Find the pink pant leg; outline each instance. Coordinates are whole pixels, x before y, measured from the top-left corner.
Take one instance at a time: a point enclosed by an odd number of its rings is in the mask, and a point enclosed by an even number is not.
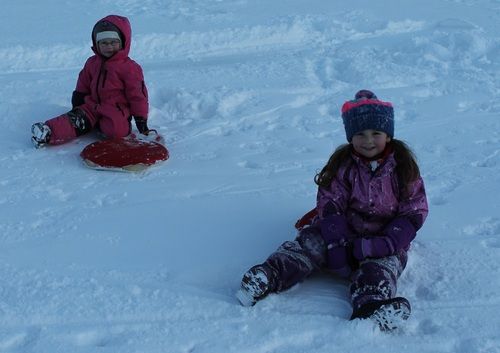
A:
[[[77,108],[84,112],[85,116],[92,129],[98,122],[101,132],[109,138],[124,137],[130,134],[131,130],[128,115],[128,111],[119,110],[110,105],[102,107],[94,107],[89,104],[84,104]],[[46,122],[52,132],[49,143],[53,145],[63,144],[76,138],[78,134],[69,117],[66,113],[51,119]]]
[[[45,123],[51,128],[51,136],[49,144],[55,145],[62,144],[74,139],[78,136],[91,130],[95,126],[98,119],[91,109],[91,106],[85,104],[67,113],[51,119]],[[75,117],[75,114],[81,117],[82,112],[87,124],[83,131],[77,131],[72,121]],[[73,119],[69,117],[73,113]]]
[[[50,127],[51,131],[51,135],[50,139],[49,144],[56,145],[65,143],[76,138],[77,136],[75,129],[71,123],[69,117],[65,114],[59,116],[46,121],[46,124]]]

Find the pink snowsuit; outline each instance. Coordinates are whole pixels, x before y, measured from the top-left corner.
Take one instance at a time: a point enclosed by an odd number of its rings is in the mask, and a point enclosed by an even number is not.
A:
[[[45,123],[51,128],[50,144],[61,144],[73,139],[98,125],[100,131],[110,138],[127,136],[131,131],[131,116],[147,119],[148,113],[148,93],[144,82],[144,78],[141,66],[128,57],[131,44],[131,28],[128,18],[119,16],[110,15],[97,22],[107,21],[113,24],[121,31],[122,43],[122,49],[109,58],[100,55],[94,33],[92,34],[93,50],[95,54],[87,60],[79,75],[72,101],[74,110],[49,120]],[[82,131],[70,117],[75,114],[86,118],[90,126]]]

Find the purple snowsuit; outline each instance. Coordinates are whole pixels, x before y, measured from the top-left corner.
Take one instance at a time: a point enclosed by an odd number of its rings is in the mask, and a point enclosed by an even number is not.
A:
[[[406,266],[408,249],[418,230],[423,224],[428,212],[428,207],[423,182],[420,178],[411,184],[408,191],[404,193],[400,188],[395,170],[396,162],[392,153],[372,172],[370,164],[353,155],[349,163],[342,166],[328,188],[319,188],[317,196],[317,216],[309,227],[302,229],[295,240],[285,242],[261,265],[270,279],[272,291],[278,292],[289,288],[319,270],[326,269],[351,280],[350,290],[353,307],[355,309],[368,302],[396,297],[397,280]]]

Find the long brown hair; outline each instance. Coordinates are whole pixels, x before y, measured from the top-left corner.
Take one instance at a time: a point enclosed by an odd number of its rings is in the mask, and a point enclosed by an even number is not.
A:
[[[396,139],[392,139],[389,143],[394,152],[394,157],[396,162],[396,166],[395,170],[398,177],[399,186],[401,190],[407,190],[409,185],[420,177],[420,172],[415,155],[409,146],[403,141]],[[333,179],[339,171],[340,167],[346,163],[352,163],[351,155],[353,152],[353,148],[351,144],[344,144],[339,146],[330,157],[327,163],[315,177],[314,180],[317,185],[321,187],[329,187]]]

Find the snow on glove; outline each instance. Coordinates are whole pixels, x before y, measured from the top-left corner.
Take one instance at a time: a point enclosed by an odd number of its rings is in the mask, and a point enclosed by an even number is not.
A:
[[[344,277],[348,276],[351,271],[351,252],[349,244],[347,240],[348,230],[349,229],[347,221],[344,215],[331,215],[320,220],[320,224],[321,234],[327,246],[328,262],[328,268],[333,271]]]
[[[147,121],[144,117],[140,117],[136,116],[134,118],[137,129],[141,134],[148,135],[150,129],[148,128]]]
[[[329,244],[327,248],[327,252],[328,256],[327,261],[328,267],[329,269],[343,277],[348,277],[352,270],[351,264],[352,262],[352,251],[350,248],[350,244],[344,240],[339,241],[341,242]]]

